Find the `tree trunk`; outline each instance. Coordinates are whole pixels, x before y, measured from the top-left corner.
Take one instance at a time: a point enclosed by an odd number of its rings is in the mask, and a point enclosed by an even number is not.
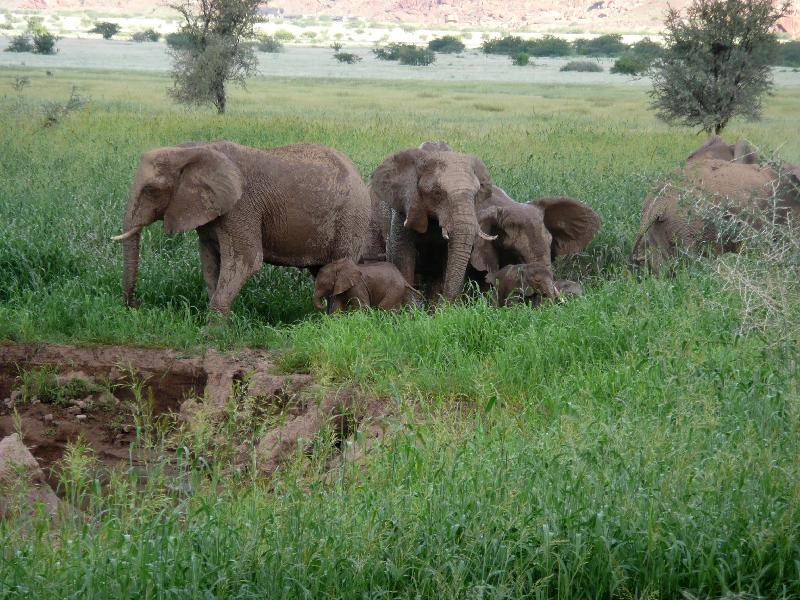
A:
[[[226,106],[226,95],[224,86],[224,82],[216,87],[215,94],[215,105],[217,108],[219,114],[224,114]]]

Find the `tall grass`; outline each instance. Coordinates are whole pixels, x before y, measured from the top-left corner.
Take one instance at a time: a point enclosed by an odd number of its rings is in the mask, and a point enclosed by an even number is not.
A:
[[[147,477],[118,472],[105,490],[87,472],[84,451],[74,453],[68,489],[80,494],[86,511],[56,524],[0,522],[0,597],[175,598],[425,598],[800,597],[800,400],[796,368],[797,339],[770,328],[741,333],[741,298],[719,282],[713,265],[688,265],[672,279],[637,278],[625,261],[638,225],[641,200],[653,179],[673,168],[699,141],[688,132],[664,128],[645,111],[646,95],[624,87],[587,88],[474,84],[426,84],[426,89],[393,82],[256,81],[248,93],[234,92],[231,115],[179,111],[162,101],[165,78],[135,75],[130,82],[115,76],[76,72],[72,77],[95,101],[55,126],[43,129],[37,102],[66,96],[70,86],[36,77],[23,96],[3,99],[0,124],[0,337],[7,339],[137,343],[187,348],[261,346],[279,349],[282,368],[309,370],[325,385],[353,384],[395,406],[386,442],[360,465],[344,462],[327,473],[320,458],[302,456],[267,484],[211,460],[211,468],[181,451],[170,455],[170,470],[155,464]],[[312,140],[334,146],[351,156],[365,178],[389,152],[437,138],[483,158],[496,182],[519,200],[546,194],[571,194],[597,209],[605,223],[591,246],[577,258],[556,262],[557,273],[583,279],[588,294],[561,306],[495,309],[479,298],[429,313],[362,313],[329,317],[311,314],[309,277],[300,271],[266,267],[248,283],[235,304],[228,329],[205,329],[206,305],[194,234],[170,237],[156,224],[144,233],[139,290],[144,306],[134,311],[121,306],[121,250],[107,239],[119,231],[128,188],[140,153],[154,146],[222,137],[258,147]],[[800,163],[800,140],[787,134],[797,128],[797,95],[779,90],[762,124],[739,124],[731,131]],[[20,72],[2,71],[1,86]],[[478,110],[476,104],[499,106],[501,111]]]

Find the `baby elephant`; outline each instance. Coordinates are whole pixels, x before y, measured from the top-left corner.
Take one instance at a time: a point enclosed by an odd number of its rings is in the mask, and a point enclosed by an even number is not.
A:
[[[323,267],[317,274],[313,296],[313,304],[320,310],[325,310],[323,298],[327,299],[327,314],[364,307],[392,309],[413,303],[412,293],[420,294],[408,284],[398,269],[390,262],[377,262],[357,265],[351,259],[340,259]]]
[[[518,264],[506,266],[498,271],[487,274],[486,281],[495,288],[497,306],[505,306],[519,302],[532,301],[536,304],[539,297],[545,297],[551,299],[559,298],[559,293],[555,285],[550,269],[531,264]]]
[[[582,287],[579,283],[569,280],[559,280],[554,283],[559,295],[563,298],[567,296],[574,296],[576,297],[585,295]]]

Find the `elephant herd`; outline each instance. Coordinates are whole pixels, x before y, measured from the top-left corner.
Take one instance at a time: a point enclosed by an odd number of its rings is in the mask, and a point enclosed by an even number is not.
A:
[[[396,152],[380,163],[366,185],[351,161],[339,151],[320,145],[300,144],[268,149],[249,148],[225,140],[154,149],[143,154],[131,188],[121,234],[112,239],[123,242],[123,294],[128,305],[135,306],[141,229],[161,219],[168,234],[197,230],[201,265],[212,310],[226,315],[246,280],[265,263],[306,268],[315,276],[314,306],[329,312],[364,307],[391,309],[406,305],[457,299],[470,279],[484,290],[492,286],[498,305],[521,300],[540,301],[583,292],[576,282],[555,279],[551,265],[555,257],[584,250],[601,226],[600,216],[586,204],[568,197],[547,197],[518,203],[493,183],[486,167],[479,157],[454,151],[445,142],[425,142],[419,147]],[[724,242],[707,219],[697,216],[685,201],[687,188],[697,196],[721,195],[734,204],[769,210],[783,220],[800,217],[800,168],[759,166],[760,159],[749,144],[728,145],[716,135],[693,152],[668,183],[661,182],[645,200],[640,228],[631,259],[658,270],[665,258],[683,249],[695,250],[709,245],[720,251],[735,250],[735,245]]]

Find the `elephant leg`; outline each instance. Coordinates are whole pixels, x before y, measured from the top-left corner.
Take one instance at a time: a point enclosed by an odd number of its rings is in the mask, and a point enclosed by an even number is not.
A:
[[[416,249],[414,243],[414,234],[403,226],[403,217],[396,211],[392,211],[392,215],[389,241],[387,245],[387,259],[395,265],[409,284],[413,286],[414,282],[416,255]]]
[[[255,273],[261,268],[263,261],[263,256],[260,245],[257,250],[245,244],[237,245],[228,234],[219,233],[220,269],[216,289],[210,305],[211,310],[224,314],[228,314],[234,300],[249,277]]]
[[[198,229],[200,258],[204,280],[206,284],[209,301],[213,298],[216,290],[220,272],[220,258],[219,249],[216,241],[204,235]]]

